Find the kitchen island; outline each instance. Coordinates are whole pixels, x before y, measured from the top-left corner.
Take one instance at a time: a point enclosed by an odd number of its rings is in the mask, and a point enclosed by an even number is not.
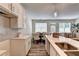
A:
[[[69,38],[64,38],[66,39],[60,38],[55,38],[49,35],[46,35],[46,44],[45,45],[46,49],[50,56],[71,56],[69,55],[74,56],[79,55],[79,42]],[[48,41],[49,45],[47,43]],[[61,40],[60,41],[60,39],[61,39]]]

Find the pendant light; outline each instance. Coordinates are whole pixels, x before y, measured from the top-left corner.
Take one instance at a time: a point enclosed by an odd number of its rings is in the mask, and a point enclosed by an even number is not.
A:
[[[57,17],[58,15],[57,9],[56,6],[56,2],[54,5],[54,17]]]
[[[57,17],[58,15],[56,10],[54,13],[54,17]]]

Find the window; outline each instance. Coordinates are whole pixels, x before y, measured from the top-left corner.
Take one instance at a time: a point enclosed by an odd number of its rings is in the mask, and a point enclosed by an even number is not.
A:
[[[71,23],[59,23],[59,32],[69,32],[67,33],[71,32]]]
[[[35,32],[47,32],[47,23],[35,23]]]

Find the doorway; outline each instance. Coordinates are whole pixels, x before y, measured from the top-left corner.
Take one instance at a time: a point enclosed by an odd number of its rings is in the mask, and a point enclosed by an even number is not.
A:
[[[50,33],[56,32],[56,24],[51,24],[50,27]]]

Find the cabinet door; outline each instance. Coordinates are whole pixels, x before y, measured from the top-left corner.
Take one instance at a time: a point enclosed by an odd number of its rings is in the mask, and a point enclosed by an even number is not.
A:
[[[50,44],[48,40],[46,38],[45,41],[45,48],[48,54],[50,55]]]
[[[27,38],[26,43],[26,48],[25,46],[26,50],[26,56],[28,54],[29,48],[29,40]]]
[[[16,20],[11,19],[11,28],[23,28],[24,24],[23,25],[24,17],[24,9],[21,5],[16,3],[17,4],[12,4],[12,9],[13,13],[14,13],[19,17],[15,19]],[[17,23],[15,26],[14,22]],[[16,21],[17,21],[18,22],[16,22]]]
[[[57,53],[52,45],[50,43],[50,56],[57,56]]]
[[[0,6],[7,9],[7,10],[11,11],[11,3],[0,3]]]
[[[19,13],[19,4],[17,3],[12,3],[11,7],[12,5],[12,8],[11,9],[13,13],[17,15],[18,17]]]
[[[23,23],[24,19],[24,9],[19,3],[19,10],[18,21],[18,28],[23,28],[23,25],[24,21]]]
[[[14,56],[25,56],[26,55],[25,51],[26,53],[25,46],[25,40],[18,39],[20,40],[16,39],[14,40],[13,38],[11,41],[11,55]]]
[[[11,20],[10,18],[10,25],[11,23],[10,27],[13,28],[18,28],[18,22],[17,24],[18,20],[16,18],[12,18]]]
[[[29,38],[28,45],[29,45],[28,48],[29,50],[31,47],[31,38]]]
[[[26,44],[26,55],[27,55],[31,47],[31,37],[29,37],[28,39],[27,37]]]
[[[26,39],[26,56],[28,52],[28,41]]]
[[[0,50],[6,50],[7,52],[8,57],[10,54],[10,40],[6,40],[1,42],[0,43]]]

